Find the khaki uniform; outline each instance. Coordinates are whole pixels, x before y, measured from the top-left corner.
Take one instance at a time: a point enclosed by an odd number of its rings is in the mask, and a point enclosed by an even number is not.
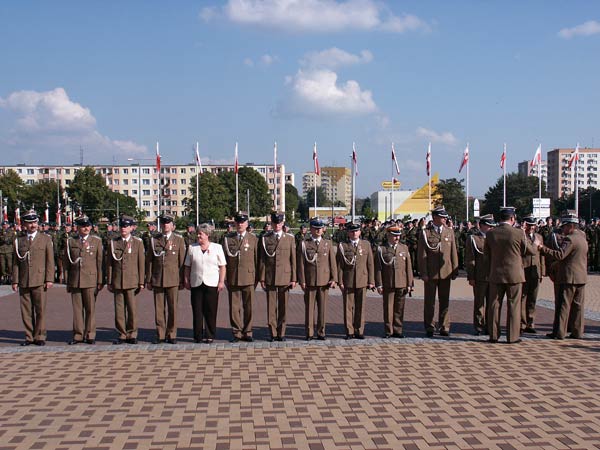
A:
[[[427,281],[424,281],[424,325],[427,332],[432,333],[435,328],[434,319],[436,290],[439,298],[439,310],[438,325],[440,332],[449,332],[450,326],[450,321],[448,313],[451,280],[457,276],[458,270],[458,258],[454,230],[443,225],[440,233],[431,226],[426,228],[419,234],[418,253],[418,265],[421,277],[427,277]]]
[[[365,323],[364,310],[366,299],[366,289],[368,285],[375,285],[374,274],[374,264],[373,255],[370,243],[365,240],[359,240],[356,246],[350,241],[339,243],[336,258],[337,258],[338,280],[342,289],[344,309],[344,322],[347,336],[357,335],[361,336],[364,335],[364,327]]]
[[[26,341],[46,341],[45,315],[46,301],[46,291],[44,287],[44,283],[53,283],[55,269],[52,239],[38,230],[34,239],[30,241],[26,235],[17,238],[14,245],[13,260],[12,283],[19,286],[21,314],[25,330]]]
[[[488,274],[489,264],[484,250],[485,240],[485,234],[479,230],[475,230],[468,238],[465,245],[465,268],[467,272],[467,279],[474,282],[473,289],[474,301],[473,324],[475,331],[481,333],[487,333],[486,314],[486,307],[489,306],[489,289]]]
[[[296,282],[296,258],[295,239],[293,235],[284,232],[279,240],[275,232],[269,231],[259,241],[259,281],[265,283],[266,287],[268,314],[268,325],[272,338],[281,338],[285,337],[286,321],[286,310],[291,282]]]
[[[376,286],[383,288],[383,301],[384,331],[386,335],[399,335],[403,334],[403,323],[405,300],[408,290],[413,284],[413,272],[410,251],[406,245],[399,243],[394,246],[388,243],[377,247],[375,255],[375,280]]]
[[[112,287],[114,293],[115,313],[115,326],[121,340],[128,339],[137,339],[138,330],[135,297],[144,281],[145,277],[144,249],[142,240],[132,235],[127,243],[122,237],[117,237],[111,241],[107,250],[108,257],[107,264],[107,285]]]
[[[234,338],[240,339],[252,337],[252,308],[256,285],[258,280],[258,238],[253,234],[246,231],[242,239],[238,238],[238,232],[227,234],[223,240],[223,247],[226,259],[226,283],[228,291],[230,315],[230,322]]]
[[[572,337],[581,338],[584,332],[584,315],[585,285],[587,281],[587,261],[588,247],[584,233],[578,229],[571,234],[563,237],[560,250],[552,250],[546,247],[542,248],[542,252],[556,259],[554,270],[556,282],[559,286],[558,290],[560,306],[559,321],[556,336],[560,339],[565,338],[570,320],[572,324]]]
[[[540,254],[535,246],[532,246],[533,254],[524,256],[523,259],[523,265],[525,276],[525,283],[523,284],[521,300],[521,330],[534,327],[535,310],[539,287],[543,276],[545,276],[545,258]],[[532,244],[537,236],[539,241],[543,242],[543,237],[537,233],[526,236]]]
[[[523,230],[512,227],[509,223],[503,222],[486,234],[484,250],[489,259],[490,306],[488,310],[488,328],[491,341],[497,341],[500,335],[500,323],[502,303],[505,294],[507,298],[507,343],[519,341],[520,334],[521,312],[521,295],[522,285],[525,281],[523,265],[523,257],[534,252],[525,235]]]
[[[334,245],[332,241],[321,237],[318,242],[310,236],[301,241],[297,249],[297,273],[298,283],[303,287],[305,307],[305,332],[307,338],[312,338],[314,334],[314,319],[315,301],[317,306],[317,335],[325,338],[326,316],[326,308],[330,286],[337,281],[337,268]]]
[[[15,231],[9,228],[0,230],[0,282],[9,283],[12,272],[13,252],[14,241],[17,237]]]
[[[155,321],[158,340],[177,339],[177,310],[179,289],[182,285],[182,269],[186,254],[186,247],[183,237],[172,232],[168,238],[162,233],[148,238],[148,248],[146,254],[146,264],[145,269],[146,281],[151,287],[154,293]]]
[[[66,282],[68,291],[71,295],[73,310],[73,341],[95,340],[96,336],[95,305],[98,286],[103,284],[103,247],[101,239],[96,236],[89,235],[84,241],[81,237],[70,238],[66,241],[63,256],[63,263],[67,276]]]

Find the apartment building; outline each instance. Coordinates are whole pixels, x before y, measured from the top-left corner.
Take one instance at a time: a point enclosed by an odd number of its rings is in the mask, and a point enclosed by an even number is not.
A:
[[[302,182],[303,194],[314,187],[316,178],[316,185],[322,187],[326,198],[332,200],[334,203],[341,202],[348,207],[351,203],[352,199],[352,182],[351,169],[346,167],[321,167],[321,175],[317,175],[313,172],[304,173]]]
[[[548,180],[547,189],[552,199],[556,199],[574,192],[575,181],[575,173],[576,171],[577,185],[579,189],[585,189],[589,187],[600,189],[600,185],[598,174],[600,148],[579,148],[579,160],[574,168],[575,163],[569,169],[569,161],[574,151],[574,148],[558,148],[552,150],[547,153],[548,167]]]
[[[533,176],[538,177],[538,167],[536,166],[532,168],[530,166],[531,161],[527,160],[528,161],[523,161],[518,163],[518,174],[522,176]],[[547,161],[543,160],[541,162],[541,177],[543,182],[547,184],[548,182],[548,165]]]
[[[154,164],[145,164],[141,162],[127,165],[92,165],[96,172],[104,177],[110,190],[135,198],[140,209],[144,210],[149,220],[155,219],[158,212],[159,190],[159,178]],[[185,199],[191,196],[190,187],[191,178],[197,176],[197,167],[193,164],[161,165],[160,174],[162,187],[161,212],[177,216],[185,215]],[[31,165],[19,164],[8,166],[0,166],[0,176],[12,168],[26,184],[32,184],[44,180],[58,180],[62,187],[66,188],[70,185],[78,171],[86,166],[74,165],[59,166],[51,165]],[[285,210],[285,183],[295,184],[295,178],[293,173],[286,173],[285,164],[278,164],[276,172],[273,165],[261,165],[250,163],[242,166],[252,168],[262,175],[266,181],[273,199],[277,198],[277,209]],[[210,172],[216,174],[225,171],[234,171],[234,164],[229,165],[203,165],[202,173]]]

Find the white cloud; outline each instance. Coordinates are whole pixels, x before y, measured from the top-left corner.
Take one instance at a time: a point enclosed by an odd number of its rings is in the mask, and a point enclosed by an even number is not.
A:
[[[582,24],[569,28],[563,28],[558,32],[558,36],[565,39],[569,39],[576,36],[589,36],[600,33],[600,23],[594,20],[590,20]]]
[[[276,61],[277,58],[268,54],[263,54],[260,59],[263,64],[267,66],[272,64],[272,63]]]
[[[248,67],[252,67],[254,66],[254,62],[250,57],[249,59],[248,57],[244,59],[243,63]]]
[[[318,52],[313,52],[307,53],[301,61],[301,65],[310,68],[325,68],[334,69],[345,66],[368,63],[372,61],[373,57],[372,53],[367,50],[362,50],[358,56],[335,47]]]
[[[396,16],[381,2],[374,0],[348,0],[344,1],[334,0],[229,0],[222,10],[223,15],[233,22],[279,29],[286,31],[327,33],[348,30],[357,31],[367,31],[378,30],[397,33],[420,30],[427,31],[431,28],[427,23],[413,15]],[[210,20],[217,15],[215,7],[202,9],[200,16],[203,20]]]
[[[201,19],[206,22],[210,21],[218,16],[218,11],[216,7],[212,6],[213,7],[206,7],[201,10],[199,14],[200,19]]]
[[[58,157],[72,157],[79,152],[79,146],[97,155],[110,156],[114,153],[124,156],[139,156],[147,151],[146,147],[129,140],[113,140],[97,131],[96,120],[89,109],[71,100],[65,90],[60,87],[46,92],[28,91],[11,92],[5,99],[0,98],[0,108],[6,112],[8,119],[4,121],[2,131],[2,141],[13,150],[21,153],[23,157],[39,155]]]
[[[428,129],[423,127],[418,127],[416,131],[417,136],[426,138],[428,140],[435,143],[440,143],[448,145],[455,145],[457,142],[457,138],[450,132],[443,132],[439,133],[433,130]]]
[[[265,67],[267,67],[278,61],[278,57],[267,54],[263,54],[265,55],[260,56],[256,62],[251,58],[250,57],[246,57],[243,62],[246,66],[250,67],[254,67],[256,65],[261,65]]]
[[[330,70],[311,70],[307,71],[299,70],[290,82],[292,93],[290,101],[284,103],[284,110],[279,112],[313,116],[317,116],[333,114],[340,115],[360,115],[372,113],[377,111],[377,107],[372,98],[372,93],[367,90],[362,90],[358,82],[350,79],[344,83],[338,83],[338,75]]]

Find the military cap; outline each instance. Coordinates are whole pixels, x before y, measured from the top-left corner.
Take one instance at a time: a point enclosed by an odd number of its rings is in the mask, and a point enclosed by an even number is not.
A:
[[[39,218],[35,210],[29,210],[22,216],[22,220],[25,222],[35,222],[39,221]]]
[[[271,222],[274,223],[280,223],[284,222],[285,218],[285,216],[284,212],[278,211],[275,211],[271,212]]]
[[[387,227],[386,231],[392,235],[395,236],[400,236],[402,233],[402,231],[400,227],[394,226],[389,226],[391,227]]]
[[[356,231],[361,229],[361,228],[360,224],[349,222],[348,222],[345,227],[347,231]]]
[[[507,207],[501,207],[499,211],[500,211],[500,214],[505,215],[514,216],[516,211],[515,207],[509,206],[505,206]]]
[[[92,222],[91,222],[90,218],[85,215],[83,215],[75,219],[75,225],[80,226],[92,226]]]
[[[164,214],[160,216],[160,223],[172,223],[174,220],[175,219],[171,216],[167,214]]]
[[[529,215],[524,217],[523,216],[522,221],[526,224],[531,225],[535,225],[537,224],[536,219],[533,215]]]
[[[124,215],[120,217],[119,222],[119,227],[123,228],[124,227],[132,226],[135,222],[134,218],[129,216]]]
[[[321,218],[317,217],[315,217],[310,220],[310,227],[313,228],[323,228],[325,227],[325,223],[324,222]]]
[[[482,224],[489,226],[494,227],[497,225],[492,214],[486,214],[488,215],[481,216],[479,219],[479,223]]]
[[[444,218],[448,218],[449,216],[444,207],[442,206],[438,206],[431,211],[432,216],[438,216]]]
[[[569,223],[579,224],[579,219],[577,215],[574,210],[567,210],[560,218],[562,225]]]
[[[248,213],[244,211],[239,211],[235,214],[234,219],[234,221],[237,223],[242,223],[248,221],[249,219]]]
[[[9,222],[7,221],[2,221],[1,225],[9,225]]]

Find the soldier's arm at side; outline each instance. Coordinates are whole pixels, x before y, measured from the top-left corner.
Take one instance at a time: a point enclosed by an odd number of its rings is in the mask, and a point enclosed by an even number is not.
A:
[[[418,269],[420,274],[421,279],[426,282],[428,281],[427,268],[427,259],[426,244],[424,236],[425,230],[420,230],[418,235],[417,254]]]
[[[55,267],[54,256],[54,252],[52,240],[50,238],[46,239],[45,256],[45,281],[44,285],[46,289],[51,288],[53,284],[54,280]]]
[[[373,252],[370,246],[369,245],[369,249],[367,253],[367,259],[368,279],[368,283],[367,287],[371,289],[375,288],[375,276]]]
[[[468,282],[472,287],[475,283],[475,257],[473,248],[474,242],[471,236],[466,239],[465,246],[465,263],[464,261]]]

